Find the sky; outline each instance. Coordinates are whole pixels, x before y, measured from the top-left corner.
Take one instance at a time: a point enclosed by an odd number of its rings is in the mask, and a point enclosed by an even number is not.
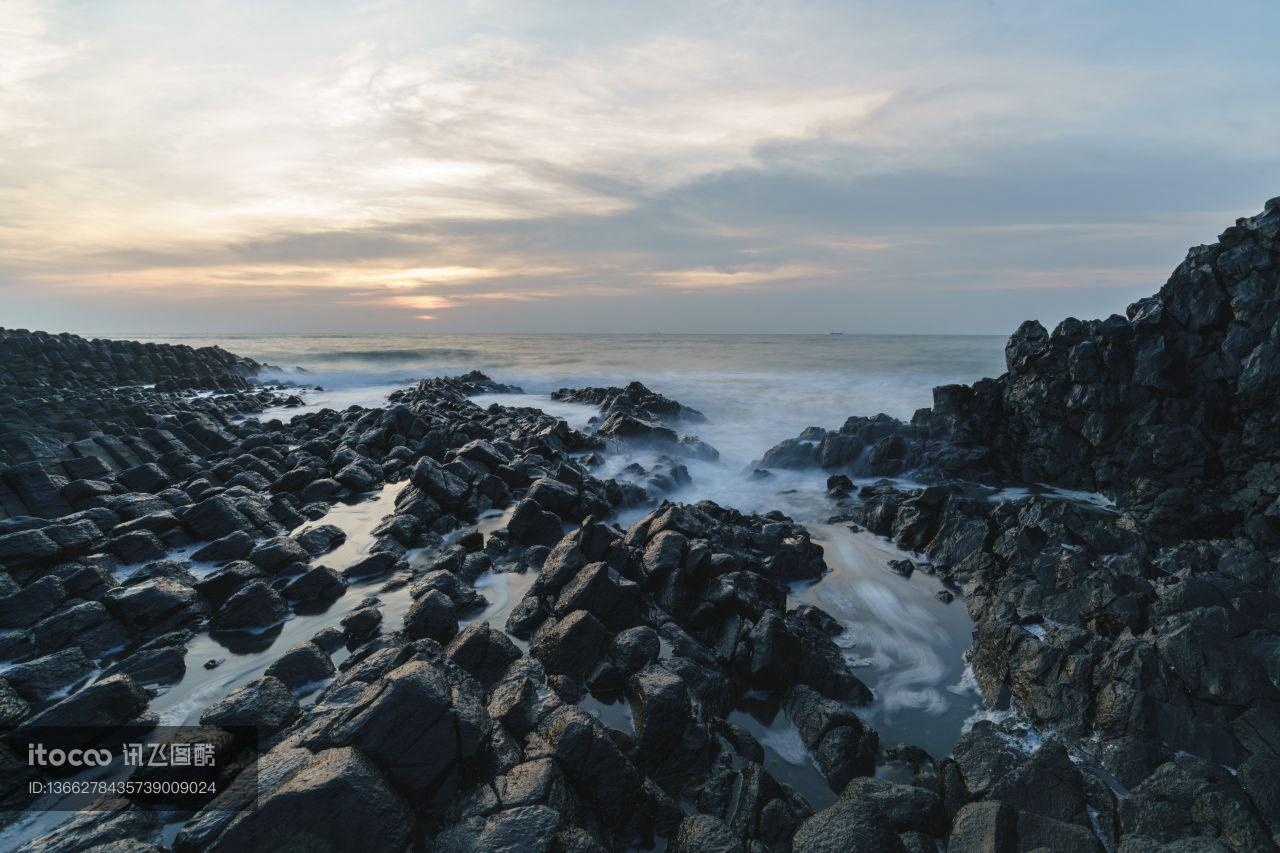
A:
[[[694,332],[1007,333],[1025,318],[1103,317],[1156,290],[1189,248],[1280,195],[1279,3],[1242,0],[1226,12],[1198,2],[986,2],[520,2],[0,0],[0,326],[102,334],[204,332]]]

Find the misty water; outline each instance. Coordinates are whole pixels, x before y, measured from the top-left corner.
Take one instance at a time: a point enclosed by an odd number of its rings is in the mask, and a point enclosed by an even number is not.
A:
[[[598,412],[592,407],[550,400],[554,388],[626,384],[634,379],[705,414],[709,421],[686,428],[721,451],[719,462],[686,461],[693,483],[669,497],[688,502],[707,499],[748,512],[780,510],[805,525],[823,549],[830,572],[817,582],[792,586],[791,604],[813,603],[832,614],[846,629],[837,641],[858,675],[875,693],[874,703],[858,712],[878,730],[883,744],[910,743],[944,755],[982,704],[964,667],[972,626],[961,599],[945,604],[935,595],[941,584],[921,571],[906,579],[886,568],[888,560],[904,556],[884,540],[827,521],[831,513],[823,471],[776,471],[764,480],[751,476],[754,464],[770,446],[812,425],[836,428],[849,416],[885,413],[905,418],[930,403],[933,386],[997,375],[1003,370],[1003,338],[947,336],[577,336],[397,336],[230,336],[149,338],[195,346],[215,344],[281,368],[274,376],[307,386],[303,407],[264,412],[263,420],[327,408],[383,405],[389,392],[425,377],[481,370],[497,381],[522,387],[526,394],[482,395],[475,402],[536,407],[581,429]],[[195,724],[205,706],[262,673],[285,650],[335,624],[367,598],[376,595],[382,606],[384,631],[398,628],[410,602],[407,585],[384,590],[385,580],[354,584],[324,612],[299,614],[263,634],[230,638],[202,633],[189,645],[185,678],[162,691],[150,704],[165,724]],[[833,798],[783,711],[747,702],[731,716],[762,740],[770,771],[820,806]],[[353,502],[336,504],[317,524],[335,524],[348,534],[344,544],[315,562],[340,570],[360,559],[373,543],[372,530],[391,511],[402,484],[393,484]],[[490,605],[465,621],[482,619],[500,627],[533,578],[529,575],[485,573],[476,584]],[[615,476],[634,461],[649,468],[656,454],[622,448],[611,451],[597,476]],[[619,729],[629,726],[629,708],[588,699],[583,706]],[[19,838],[32,838],[61,819],[49,813],[20,823]],[[482,532],[502,526],[500,513],[479,520]],[[633,509],[614,519],[624,526],[644,513]],[[410,552],[411,565],[432,556]]]

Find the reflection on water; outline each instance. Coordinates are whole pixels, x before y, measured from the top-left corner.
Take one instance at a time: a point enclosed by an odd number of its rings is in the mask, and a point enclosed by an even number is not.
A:
[[[265,633],[211,634],[202,632],[190,643],[186,656],[186,672],[182,680],[151,701],[151,709],[160,714],[162,723],[169,725],[188,725],[197,723],[201,713],[209,704],[258,676],[280,655],[296,644],[307,641],[325,628],[336,625],[366,597],[377,594],[384,579],[360,583],[353,583],[343,595],[321,613],[295,614],[281,625]],[[325,565],[340,572],[368,554],[374,542],[372,531],[394,508],[395,499],[405,484],[386,484],[373,495],[354,502],[335,504],[323,518],[300,528],[321,524],[334,524],[347,534],[346,540],[332,551],[316,559],[314,565]],[[407,597],[407,591],[403,589],[381,598],[387,605],[389,598]],[[224,661],[213,670],[205,670],[205,663],[211,660]]]
[[[907,555],[866,532],[855,533],[841,525],[809,524],[816,541],[824,547],[826,562],[832,571],[817,582],[792,589],[794,603],[809,603],[824,609],[848,628],[838,641],[859,676],[875,693],[875,703],[860,711],[878,730],[883,744],[912,743],[936,756],[946,754],[961,732],[966,719],[982,706],[980,698],[964,678],[964,652],[970,647],[973,625],[960,598],[946,604],[936,596],[945,587],[936,579],[919,570],[906,579],[888,569],[887,562]]]

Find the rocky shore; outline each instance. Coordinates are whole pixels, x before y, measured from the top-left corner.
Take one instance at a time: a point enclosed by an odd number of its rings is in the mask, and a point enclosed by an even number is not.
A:
[[[1280,839],[1280,427],[1273,402],[1280,380],[1280,200],[1189,254],[1160,293],[1107,320],[1021,326],[1008,344],[1006,375],[945,389],[909,422],[857,416],[835,430],[815,428],[768,451],[758,468],[826,468],[832,516],[889,539],[915,556],[893,569],[937,574],[974,616],[971,671],[996,713],[970,727],[947,756],[884,741],[859,711],[874,699],[836,641],[849,628],[813,605],[789,606],[788,591],[829,571],[807,529],[783,515],[661,500],[689,477],[679,459],[716,460],[716,451],[692,434],[703,415],[642,386],[558,390],[555,399],[597,406],[601,416],[581,431],[534,408],[476,405],[471,396],[520,393],[479,373],[425,380],[391,395],[387,405],[264,419],[263,410],[300,403],[292,389],[259,385],[260,364],[220,351],[0,330],[0,721],[8,735],[0,749],[0,820],[18,827],[31,806],[22,737],[44,725],[93,720],[99,731],[156,724],[167,692],[185,679],[199,637],[273,656],[197,714],[219,751],[219,793],[176,811],[111,799],[25,842],[36,850],[231,850],[336,849],[462,851],[762,851],[1273,850]],[[745,701],[773,707],[789,722],[827,789],[821,801],[784,784],[767,769],[763,744],[733,717]],[[388,511],[355,553],[334,513],[384,497]],[[597,463],[623,445],[660,450],[656,469],[605,479]],[[516,594],[497,620],[477,581],[503,576]],[[331,623],[276,652],[272,639],[320,613]]]

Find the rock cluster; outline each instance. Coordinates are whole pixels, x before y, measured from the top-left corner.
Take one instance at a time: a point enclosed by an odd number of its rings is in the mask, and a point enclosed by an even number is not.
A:
[[[1112,781],[1086,785],[1089,820],[1074,822],[1123,851],[1197,839],[1218,849],[1267,850],[1280,838],[1280,811],[1273,793],[1280,781],[1280,567],[1278,451],[1280,434],[1266,383],[1280,381],[1280,363],[1270,357],[1280,338],[1280,198],[1257,217],[1239,220],[1214,245],[1193,248],[1159,293],[1104,321],[1065,320],[1051,335],[1036,322],[1023,323],[1006,346],[1007,374],[972,385],[937,388],[934,405],[905,424],[888,417],[852,418],[834,432],[815,428],[768,451],[763,465],[827,467],[843,517],[926,557],[925,568],[961,590],[977,626],[970,664],[986,695],[1013,706],[1029,722],[1071,745],[1076,765]],[[1021,845],[1069,849],[1065,828],[1053,826],[1056,836],[1031,828],[1022,805],[1000,796],[1020,810],[1006,818],[996,806],[984,806],[983,838],[1020,831]],[[978,483],[1101,491],[1114,505],[1050,493],[1009,501]],[[851,492],[847,477],[903,476],[930,484],[914,490],[885,480]]]
[[[1280,424],[1273,405],[1280,378],[1280,199],[1273,199],[1257,217],[1239,220],[1213,244],[1193,248],[1158,294],[1131,304],[1126,315],[1091,321],[1065,320],[1050,333],[1035,320],[1023,323],[1006,344],[1007,374],[968,386],[946,386],[934,390],[934,405],[904,424],[886,416],[852,418],[833,432],[816,428],[769,451],[764,464],[781,466],[813,464],[875,477],[909,473],[935,480],[953,477],[991,482],[1041,482],[1105,493],[1119,502],[1152,532],[1177,538],[1188,535],[1242,535],[1266,547],[1280,543]]]
[[[705,422],[706,418],[701,412],[653,391],[638,381],[633,381],[624,388],[614,387],[589,387],[578,389],[562,388],[551,393],[553,400],[581,403],[598,407],[606,418],[617,413],[662,423],[670,423],[681,421],[692,423]]]
[[[246,390],[257,373],[265,366],[251,359],[237,356],[217,346],[196,348],[190,346],[101,339],[88,340],[72,334],[53,334],[0,328],[0,394],[26,394],[42,388],[71,389],[96,389],[113,386],[151,384],[162,390],[198,389],[227,391]]]

